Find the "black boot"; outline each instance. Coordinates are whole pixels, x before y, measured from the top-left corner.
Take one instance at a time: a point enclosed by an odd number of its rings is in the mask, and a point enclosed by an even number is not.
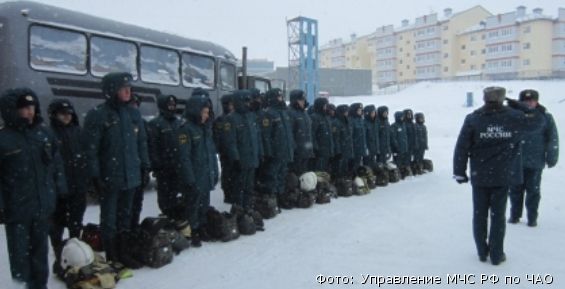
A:
[[[196,231],[192,232],[191,242],[191,246],[194,247],[201,247],[202,245],[199,234],[199,230],[194,230]]]
[[[508,223],[513,224],[517,224],[519,222],[519,218],[515,217],[511,217],[508,219]]]

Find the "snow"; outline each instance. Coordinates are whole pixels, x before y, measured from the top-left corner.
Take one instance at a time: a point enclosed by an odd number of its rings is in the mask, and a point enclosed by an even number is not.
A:
[[[393,95],[330,98],[336,104],[359,102],[389,106],[391,118],[395,111],[407,108],[425,112],[430,139],[430,148],[426,156],[434,160],[435,172],[375,190],[366,196],[337,199],[326,205],[316,205],[310,209],[296,209],[285,211],[274,219],[266,221],[266,231],[252,236],[242,236],[238,240],[226,243],[206,243],[200,248],[192,248],[176,257],[172,264],[156,270],[147,268],[136,270],[134,277],[120,282],[117,288],[133,289],[226,288],[308,288],[321,287],[315,280],[320,273],[326,276],[352,276],[355,285],[341,285],[362,289],[363,275],[382,276],[439,276],[441,284],[426,287],[441,288],[453,287],[447,281],[447,274],[476,274],[472,280],[479,284],[481,274],[500,277],[497,287],[506,286],[504,276],[520,277],[520,283],[509,288],[533,288],[527,274],[550,274],[553,278],[552,288],[561,288],[565,283],[565,253],[562,246],[565,235],[565,196],[560,187],[565,165],[562,160],[554,169],[545,169],[542,184],[542,196],[538,228],[528,228],[523,221],[516,225],[507,225],[505,247],[508,261],[499,266],[479,262],[476,254],[471,225],[472,209],[471,186],[456,184],[452,179],[452,154],[456,138],[466,114],[477,108],[464,107],[467,92],[474,92],[476,105],[482,104],[481,91],[485,86],[498,85],[508,88],[509,96],[516,97],[520,90],[527,88],[540,90],[541,102],[554,114],[561,137],[565,137],[565,82],[537,81],[493,82],[419,83]],[[0,231],[0,289],[11,286],[4,230]],[[144,216],[157,215],[156,193],[148,192],[145,197]],[[223,210],[229,209],[222,202],[221,192],[217,190],[212,193],[212,204]],[[98,208],[90,205],[85,220],[98,222]],[[63,283],[50,276],[49,289],[65,288]],[[398,288],[409,287],[401,284]]]

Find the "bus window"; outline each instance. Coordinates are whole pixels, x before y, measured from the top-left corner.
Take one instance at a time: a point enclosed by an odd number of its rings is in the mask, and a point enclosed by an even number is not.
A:
[[[221,86],[222,90],[226,90],[230,91],[236,89],[235,80],[236,74],[236,70],[235,65],[221,62],[220,72],[220,76]]]
[[[206,89],[213,89],[215,86],[215,72],[214,59],[212,58],[191,54],[184,53],[182,56],[183,85],[187,87],[200,87]]]
[[[137,48],[135,44],[127,42],[99,37],[91,37],[90,47],[91,67],[91,73],[95,76],[101,77],[110,72],[127,72],[131,73],[134,79],[138,79],[138,72],[136,63],[137,55]]]
[[[179,68],[180,62],[178,53],[172,50],[147,46],[141,46],[141,79],[146,82],[155,83],[174,85],[178,85],[180,82]]]
[[[85,74],[87,71],[87,40],[84,34],[58,29],[35,25],[30,28],[30,63],[31,67],[38,70],[76,74]]]

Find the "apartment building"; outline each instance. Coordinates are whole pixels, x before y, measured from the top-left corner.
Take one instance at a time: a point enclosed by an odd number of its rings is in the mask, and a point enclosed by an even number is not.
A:
[[[454,14],[452,9],[444,9],[443,14],[433,13],[417,17],[413,23],[405,19],[397,29],[392,25],[381,26],[369,35],[360,37],[354,36],[345,44],[339,39],[332,42],[339,45],[327,46],[321,49],[321,67],[342,68],[370,68],[373,73],[373,83],[381,86],[425,80],[452,79],[526,79],[565,76],[565,9],[559,9],[557,17],[545,15],[542,9],[536,8],[529,12],[525,6],[519,6],[512,12],[494,15],[481,6],[476,6]],[[332,61],[338,53],[342,62]]]

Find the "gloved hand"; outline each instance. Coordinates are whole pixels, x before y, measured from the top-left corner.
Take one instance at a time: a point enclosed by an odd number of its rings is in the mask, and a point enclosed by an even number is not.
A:
[[[517,100],[506,97],[505,99],[507,102],[508,106],[514,109],[520,110],[523,111],[527,110],[528,108]]]
[[[103,182],[100,178],[96,177],[95,177],[91,179],[91,183],[93,188],[99,195],[103,193],[105,190],[105,186]]]
[[[241,169],[241,161],[239,160],[233,160],[232,163],[232,168],[236,171],[240,171]]]
[[[467,176],[465,175],[463,176],[453,176],[453,177],[459,185],[460,184],[467,183],[469,180]]]
[[[556,163],[547,163],[548,168],[552,168],[555,167]]]
[[[4,211],[0,209],[0,224],[4,224],[5,222],[5,220]]]
[[[385,156],[386,160],[390,160],[392,156],[390,153],[387,153]]]
[[[150,181],[150,177],[149,173],[150,173],[149,169],[145,168],[142,168],[141,171],[141,184],[142,188],[146,188]]]

